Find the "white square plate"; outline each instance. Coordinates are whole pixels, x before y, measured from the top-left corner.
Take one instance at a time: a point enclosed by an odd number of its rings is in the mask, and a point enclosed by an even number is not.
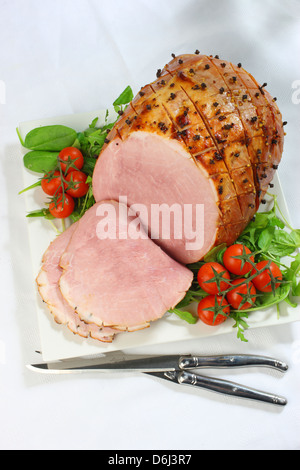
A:
[[[47,308],[42,302],[37,291],[37,315],[40,334],[42,353],[44,361],[52,361],[74,357],[106,353],[117,350],[124,350],[139,347],[158,345],[219,335],[232,332],[233,322],[230,320],[218,327],[210,327],[200,322],[195,325],[190,325],[180,319],[175,315],[166,314],[164,318],[154,323],[147,329],[132,333],[120,333],[111,344],[102,343],[91,339],[83,339],[72,333],[65,327],[56,324]],[[32,282],[35,283],[35,279],[40,269],[42,256],[56,235],[54,230],[48,221],[38,218],[28,218],[28,227],[33,271]],[[106,111],[101,110],[82,114],[70,115],[21,123],[18,128],[23,139],[30,130],[40,126],[59,124],[66,125],[78,131],[82,131],[86,129],[95,117],[99,117],[99,124],[104,122]],[[294,309],[284,302],[280,306],[280,317],[278,318],[276,306],[272,308],[255,312],[249,316],[248,323],[250,328],[270,326],[293,322],[300,319],[300,306]],[[24,193],[28,212],[42,208],[47,198],[39,187]],[[273,192],[278,196],[278,203],[285,216],[289,220],[288,210],[277,174],[275,175]],[[40,176],[25,169],[20,158],[20,164],[23,168],[24,188],[36,182]],[[196,313],[196,305],[191,305],[190,310]],[[114,120],[115,116],[112,111],[110,115]],[[23,149],[22,157],[28,150]]]

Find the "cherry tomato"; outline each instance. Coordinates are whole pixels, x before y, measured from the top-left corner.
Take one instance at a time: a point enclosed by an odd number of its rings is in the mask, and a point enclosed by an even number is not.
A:
[[[237,259],[234,257],[245,255],[243,254],[250,255],[251,251],[245,246],[241,244],[236,244],[229,247],[225,252],[223,256],[223,261],[224,265],[229,272],[236,275],[244,276],[248,273],[253,269],[253,265],[246,260],[242,266],[242,259]],[[254,264],[254,256],[251,256],[250,259]]]
[[[230,313],[230,307],[226,299],[221,296],[209,295],[200,301],[198,305],[198,316],[201,321],[208,325],[212,326],[216,326],[226,321]]]
[[[265,266],[266,269],[256,276],[252,281],[254,285],[259,291],[264,292],[272,292],[271,278],[270,273],[271,272],[275,280],[276,281],[282,281],[282,275],[281,271],[277,265],[273,262],[268,262],[270,261],[264,260],[255,265],[257,270],[262,270]],[[275,285],[275,289],[279,288],[280,282],[276,282]],[[256,272],[255,268],[250,275],[254,275]],[[269,263],[271,263],[269,267],[266,267]]]
[[[87,175],[81,171],[73,171],[69,173],[68,173],[65,179],[68,183],[67,187],[66,188],[66,192],[71,196],[77,198],[82,197],[86,195],[89,189],[89,185],[87,183],[86,185]]]
[[[230,280],[230,276],[228,272],[221,264],[214,262],[208,262],[201,267],[198,272],[197,279],[200,286],[207,293],[216,295],[226,290],[229,286],[228,282],[225,281]],[[216,278],[215,282],[212,278]]]
[[[49,206],[49,210],[52,215],[56,218],[60,218],[60,219],[69,217],[73,212],[74,211],[75,203],[73,198],[69,195],[65,193],[64,198],[64,202],[63,200],[63,196],[62,194],[58,197],[56,205],[55,205],[54,201],[51,202]]]
[[[230,305],[236,310],[243,310],[248,309],[252,307],[256,299],[256,290],[254,286],[251,281],[246,282],[246,278],[240,278],[232,281],[232,286],[238,286],[231,290],[227,293],[226,297]],[[247,295],[248,297],[249,300],[247,300]],[[246,301],[243,300],[246,298]]]
[[[84,163],[84,158],[80,150],[74,147],[66,147],[68,148],[64,148],[59,154],[59,157],[60,165],[63,171],[68,173],[72,171],[77,169],[79,170],[83,167]]]
[[[54,173],[46,173],[41,181],[41,186],[44,192],[48,195],[53,196],[58,193],[63,191],[62,190],[61,181],[61,176],[59,171],[55,171]]]

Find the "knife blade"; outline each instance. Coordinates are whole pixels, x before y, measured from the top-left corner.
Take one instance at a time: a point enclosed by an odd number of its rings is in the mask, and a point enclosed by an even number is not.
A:
[[[33,364],[27,367],[36,372],[55,373],[59,374],[88,372],[88,371],[111,372],[159,372],[211,368],[220,368],[261,367],[273,368],[281,372],[285,372],[289,369],[286,363],[272,358],[254,355],[225,355],[209,356],[181,355],[166,355],[156,356],[134,355],[127,355],[120,351],[119,351],[91,359],[87,358],[76,358],[50,363]]]
[[[26,367],[33,371],[50,374],[67,374],[89,372],[93,371],[106,372],[128,372],[157,372],[174,371],[178,369],[182,358],[188,358],[189,355],[182,356],[176,355],[149,356],[141,355],[125,355],[121,356],[111,355],[100,358],[88,359],[61,360],[63,361],[35,364],[31,364]]]

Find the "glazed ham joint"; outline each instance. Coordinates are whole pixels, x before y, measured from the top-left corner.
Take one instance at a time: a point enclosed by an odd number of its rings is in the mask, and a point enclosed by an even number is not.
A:
[[[177,56],[158,73],[155,81],[141,89],[113,127],[97,160],[93,176],[93,192],[96,203],[85,215],[52,243],[44,256],[41,270],[37,280],[40,293],[58,323],[67,325],[74,333],[110,343],[118,332],[138,330],[147,327],[177,305],[191,286],[194,277],[187,265],[201,260],[216,245],[234,243],[256,213],[280,162],[283,153],[284,133],[282,117],[274,98],[240,64],[236,66],[227,61],[198,54]],[[111,239],[97,235],[98,214],[104,205],[112,209],[118,222],[118,236]],[[163,236],[160,226],[152,215],[154,207],[169,210],[170,236]],[[189,222],[189,230],[180,230],[181,236],[177,236],[175,218],[170,217],[170,208],[181,210],[182,222]],[[128,228],[133,221],[139,228],[142,237],[129,237]],[[201,217],[201,243],[192,245],[192,237],[199,235],[199,217]],[[106,223],[110,216],[107,210]]]

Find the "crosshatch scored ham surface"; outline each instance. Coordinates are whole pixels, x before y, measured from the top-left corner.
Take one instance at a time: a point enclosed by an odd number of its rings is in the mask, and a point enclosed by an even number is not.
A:
[[[236,66],[227,61],[196,54],[178,56],[157,73],[158,79],[141,89],[108,136],[109,142],[103,149],[97,162],[93,178],[93,190],[96,201],[107,199],[118,200],[119,196],[128,196],[128,205],[141,203],[147,206],[149,215],[151,204],[190,204],[204,204],[204,244],[200,250],[186,250],[186,239],[178,240],[161,238],[155,241],[173,258],[185,264],[200,260],[214,246],[223,243],[230,244],[234,242],[255,214],[281,159],[283,148],[284,135],[282,117],[275,101],[265,89],[266,84],[260,85],[240,64]],[[146,227],[151,228],[150,217],[146,220],[140,215]],[[193,215],[193,229],[195,229],[195,209]]]

